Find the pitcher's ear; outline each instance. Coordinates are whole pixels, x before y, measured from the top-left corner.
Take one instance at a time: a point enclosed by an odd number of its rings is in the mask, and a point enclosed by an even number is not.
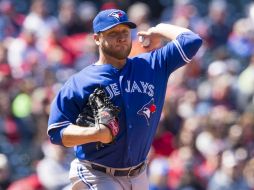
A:
[[[92,36],[94,37],[94,42],[95,40],[96,45],[100,45],[99,35],[100,34],[96,33]]]

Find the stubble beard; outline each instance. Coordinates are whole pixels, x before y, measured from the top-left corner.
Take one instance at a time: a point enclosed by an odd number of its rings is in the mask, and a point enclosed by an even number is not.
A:
[[[101,46],[101,49],[104,54],[108,55],[117,59],[126,59],[129,55],[131,51],[132,46],[131,42],[127,49],[122,51],[117,51],[113,49],[115,48],[111,47],[107,47],[104,45]]]

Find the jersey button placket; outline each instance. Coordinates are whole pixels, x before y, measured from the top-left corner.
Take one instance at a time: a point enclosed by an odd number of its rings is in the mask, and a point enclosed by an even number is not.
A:
[[[128,155],[131,155],[131,147],[132,146],[128,145]]]

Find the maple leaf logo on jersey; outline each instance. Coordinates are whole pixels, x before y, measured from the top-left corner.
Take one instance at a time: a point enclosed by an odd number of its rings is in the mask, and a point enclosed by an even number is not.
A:
[[[150,119],[152,114],[156,111],[156,105],[154,103],[154,99],[151,99],[148,103],[143,106],[137,113],[137,114],[145,116],[147,123],[148,127],[150,125],[149,122],[150,124]]]
[[[115,11],[109,14],[109,16],[111,16],[117,19],[117,20],[121,20],[120,19],[123,15],[123,13],[119,11]]]

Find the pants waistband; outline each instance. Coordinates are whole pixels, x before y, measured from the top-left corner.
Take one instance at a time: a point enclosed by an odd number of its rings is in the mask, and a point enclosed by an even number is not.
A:
[[[145,161],[141,163],[136,166],[128,168],[122,168],[124,169],[118,168],[113,168],[105,166],[98,164],[85,160],[78,160],[86,166],[98,171],[109,174],[113,176],[119,177],[123,176],[132,177],[136,176],[143,172],[145,169],[147,164],[146,161]]]

